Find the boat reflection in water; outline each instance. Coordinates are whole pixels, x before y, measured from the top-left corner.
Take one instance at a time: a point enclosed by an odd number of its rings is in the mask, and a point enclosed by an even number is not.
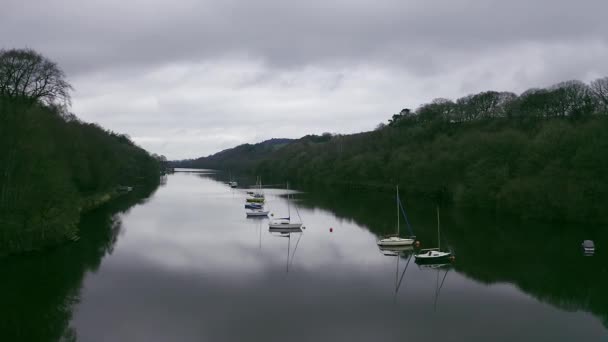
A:
[[[394,288],[395,286],[394,294],[395,300],[399,290],[402,285],[404,278],[405,274],[407,270],[413,254],[414,250],[413,246],[407,246],[404,245],[400,246],[379,246],[379,249],[382,254],[386,256],[391,256],[396,258],[396,262],[395,279]],[[399,274],[400,268],[399,264],[402,257],[407,257],[407,261],[405,266],[400,276]]]
[[[436,263],[434,264],[419,264],[418,266],[420,270],[425,271],[436,271],[435,291],[434,304],[434,311],[438,310],[437,309],[438,298],[441,290],[445,282],[448,273],[452,268],[452,263]],[[441,274],[444,270],[445,272],[441,278]]]
[[[262,244],[262,224],[266,221],[267,217],[265,216],[247,216],[248,221],[255,224],[252,225],[255,227],[258,237],[257,235],[258,241],[258,249],[261,250]]]
[[[287,238],[288,242],[286,265],[286,273],[288,273],[290,265],[292,264],[295,257],[295,254],[300,241],[303,234],[301,233],[303,232],[301,228],[276,228],[270,227],[269,231],[273,236]],[[291,252],[291,238],[292,234],[298,235],[297,241],[295,242],[295,246],[293,252]]]

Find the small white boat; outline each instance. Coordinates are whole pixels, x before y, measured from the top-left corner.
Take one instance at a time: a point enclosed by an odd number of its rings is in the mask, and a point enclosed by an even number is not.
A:
[[[415,242],[415,236],[411,236],[407,238],[403,238],[399,237],[400,231],[400,209],[402,210],[407,223],[409,228],[409,223],[407,220],[407,216],[405,216],[405,212],[401,206],[401,202],[399,197],[398,186],[396,188],[397,195],[396,199],[397,205],[397,231],[395,236],[391,236],[383,238],[377,241],[378,246],[382,247],[397,246],[412,246]]]
[[[269,211],[261,209],[252,209],[254,210],[250,210],[246,211],[246,215],[249,217],[264,217],[268,216]]]
[[[595,245],[593,241],[591,240],[584,240],[581,246],[583,250],[584,255],[588,256],[592,256],[595,252]]]
[[[415,255],[415,258],[418,263],[433,263],[443,261],[448,261],[452,254],[449,252],[443,252],[437,249],[426,249],[428,250],[423,250],[419,253]]]
[[[395,236],[391,236],[393,237],[389,237],[378,240],[377,244],[380,246],[384,247],[397,246],[410,246],[414,244],[415,240],[416,239],[408,238],[403,238]]]
[[[238,185],[239,184],[235,181],[231,181],[228,183],[231,188],[236,188]]]
[[[423,249],[419,253],[414,255],[416,264],[440,264],[452,261],[453,257],[451,252],[447,252],[441,251],[440,244],[440,226],[439,211],[439,207],[437,207],[437,218],[438,246],[437,248]]]
[[[291,222],[290,218],[278,218],[280,219],[275,219],[270,221],[269,226],[270,229],[295,229],[299,230],[302,226],[302,222]]]
[[[290,196],[288,191],[287,197],[288,213],[288,217],[278,218],[274,219],[269,222],[269,229],[302,229],[302,224],[300,217],[300,222],[294,222],[291,220],[290,201]],[[299,212],[296,206],[296,211],[299,218]],[[288,183],[287,185],[287,190],[289,190]]]
[[[301,233],[302,231],[302,229],[298,228],[287,229],[279,227],[280,228],[269,228],[269,232],[274,233],[276,233],[282,236],[287,236],[288,234],[295,233]]]

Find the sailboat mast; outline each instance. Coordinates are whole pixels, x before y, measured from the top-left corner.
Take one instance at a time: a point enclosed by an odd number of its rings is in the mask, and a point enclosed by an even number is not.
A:
[[[288,217],[290,220],[290,199],[289,188],[289,184],[288,182],[286,183],[287,193],[288,210]]]
[[[401,236],[400,235],[400,221],[399,204],[399,195],[398,186],[396,186],[396,192],[397,216],[397,237]]]
[[[286,268],[286,272],[288,273],[289,269],[290,250],[290,238],[291,234],[289,232],[288,239],[288,248]]]
[[[439,212],[439,208],[438,204],[436,208],[437,214],[437,219],[438,237],[438,248],[440,251],[440,219]]]

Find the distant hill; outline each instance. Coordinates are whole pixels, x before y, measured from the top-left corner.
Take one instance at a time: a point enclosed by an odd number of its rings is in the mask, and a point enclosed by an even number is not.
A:
[[[219,169],[226,170],[236,168],[241,169],[255,165],[257,162],[266,158],[273,153],[294,141],[293,139],[281,138],[275,138],[254,144],[244,144],[233,147],[208,156],[195,159],[190,159],[173,161],[169,164],[174,167]]]
[[[277,146],[271,144],[243,145],[200,160],[197,166],[228,170],[235,174],[259,175],[266,179],[287,180],[300,186],[308,185],[362,187],[389,190],[398,184],[408,198],[427,199],[447,204],[528,218],[556,221],[599,222],[608,223],[608,159],[604,157],[608,148],[608,76],[587,84],[579,81],[566,81],[544,89],[532,89],[520,94],[490,91],[469,95],[455,100],[437,99],[414,110],[405,108],[372,131],[346,135],[311,135]]]

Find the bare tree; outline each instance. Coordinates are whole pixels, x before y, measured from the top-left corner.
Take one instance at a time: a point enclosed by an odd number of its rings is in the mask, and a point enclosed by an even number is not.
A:
[[[596,107],[593,97],[591,95],[590,87],[578,80],[573,80],[559,83],[549,88],[551,96],[551,107],[554,115],[562,117],[569,116],[576,116],[592,114]]]
[[[0,50],[0,96],[37,101],[50,105],[59,103],[70,105],[70,92],[73,88],[65,79],[65,73],[58,67],[56,63],[48,59],[32,49],[11,49],[9,50]]]
[[[596,99],[600,102],[603,109],[608,111],[608,77],[604,77],[596,80],[591,83],[590,87],[593,94]]]

